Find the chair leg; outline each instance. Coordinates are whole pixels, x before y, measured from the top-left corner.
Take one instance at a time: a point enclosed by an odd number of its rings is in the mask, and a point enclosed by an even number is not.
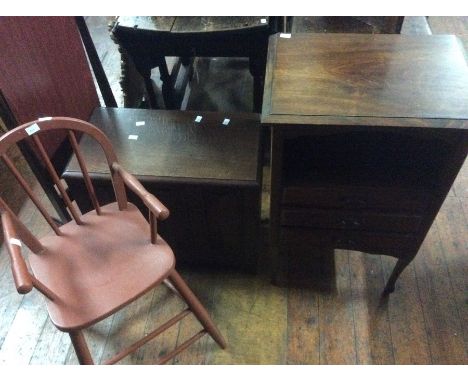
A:
[[[197,318],[202,325],[216,342],[218,343],[221,348],[226,349],[226,342],[209,315],[209,314],[201,303],[198,299],[190,289],[182,278],[175,269],[174,269],[168,278],[185,301],[191,310]]]
[[[399,258],[388,280],[383,292],[383,296],[386,296],[391,293],[394,292],[395,288],[395,284],[398,278],[403,271],[409,264],[411,261],[413,257],[408,257],[410,258]]]
[[[80,365],[93,365],[94,363],[89,350],[82,331],[78,330],[69,333],[72,343],[79,361]]]

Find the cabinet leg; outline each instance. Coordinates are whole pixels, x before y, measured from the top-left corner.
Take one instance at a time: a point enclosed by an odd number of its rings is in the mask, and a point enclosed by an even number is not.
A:
[[[412,260],[414,256],[412,257],[402,259],[398,259],[398,260],[389,278],[382,294],[384,296],[386,296],[391,293],[394,292],[395,288],[395,284],[398,278],[403,271],[409,264]]]

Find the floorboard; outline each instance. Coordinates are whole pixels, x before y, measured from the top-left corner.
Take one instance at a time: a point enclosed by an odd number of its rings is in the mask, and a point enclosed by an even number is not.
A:
[[[380,256],[371,256],[364,253],[356,252],[350,252],[349,261],[353,309],[357,357],[356,362],[359,364],[394,364],[395,360],[393,352],[390,322],[387,307],[381,304],[381,293],[385,285],[385,281]]]
[[[428,341],[424,315],[420,300],[417,282],[414,269],[414,265],[412,262],[401,275],[396,285],[395,292],[390,295],[387,300],[381,301],[381,306],[386,308],[388,312],[395,364],[403,365],[408,364],[431,364],[432,360]],[[385,256],[381,256],[386,281],[387,280],[396,262],[394,258]]]
[[[152,297],[150,309],[146,317],[144,329],[144,333],[149,333],[177,314],[185,308],[185,304],[169,290],[165,286],[161,286],[155,289]],[[180,322],[169,329],[139,349],[137,353],[137,364],[154,364],[154,361],[171,351],[176,347]]]
[[[468,260],[466,255],[468,252],[468,220],[466,212],[468,205],[468,198],[452,198],[448,197],[436,219],[437,228],[439,235],[438,239],[441,246],[439,248],[444,264],[447,268],[446,278],[450,284],[451,296],[454,300],[456,312],[460,322],[461,333],[456,331],[451,334],[460,337],[464,339],[465,359],[466,361],[468,346],[468,306],[467,301],[468,281],[467,277],[468,271]]]
[[[187,283],[209,312],[213,312],[213,309],[216,303],[214,297],[214,288],[209,288],[216,283],[216,275],[195,273],[195,272],[182,271],[182,275]],[[216,345],[209,335],[205,335],[201,339],[174,358],[172,364],[193,364],[197,365],[210,363],[209,359],[212,350]],[[192,314],[181,321],[179,328],[177,339],[177,346],[178,346],[204,328]]]
[[[219,328],[226,338],[229,347],[225,350],[214,349],[211,360],[213,364],[285,364],[287,351],[287,295],[285,289],[273,286],[268,280],[250,275],[234,274],[227,274],[219,277],[215,285],[215,296],[216,304],[213,310],[213,317]]]
[[[310,288],[290,287],[288,290],[287,300],[288,308],[287,327],[288,335],[287,339],[288,343],[287,364],[291,364],[295,365],[302,364],[317,365],[321,362],[319,353],[320,347],[319,306],[319,296],[318,292]]]
[[[351,289],[351,285],[349,264],[348,260],[349,252],[342,250],[335,250],[336,279],[334,288],[328,293],[321,293],[319,297],[319,317],[320,339],[320,364],[357,364],[356,342],[355,327]]]
[[[432,363],[439,364],[463,363],[466,357],[459,313],[452,287],[438,232],[437,225],[433,225],[424,242],[417,256],[413,262],[417,279],[419,294],[422,307],[426,333],[432,359]]]

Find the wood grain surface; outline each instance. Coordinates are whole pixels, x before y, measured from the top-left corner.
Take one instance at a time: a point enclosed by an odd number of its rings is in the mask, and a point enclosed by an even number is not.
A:
[[[154,178],[192,178],[199,181],[210,180],[232,182],[256,182],[258,170],[257,162],[259,139],[259,124],[258,115],[245,113],[195,112],[180,112],[160,110],[153,110],[106,108],[98,108],[94,113],[90,121],[101,128],[111,140],[118,155],[119,161],[126,170],[137,176],[150,176]],[[108,167],[102,159],[96,144],[91,138],[86,137],[80,142],[91,175],[109,173]],[[67,172],[81,171],[74,157],[67,168]],[[130,140],[129,135],[136,135],[138,140]],[[222,125],[225,118],[230,120],[227,125]],[[200,122],[194,122],[198,115],[202,118]],[[136,122],[144,122],[143,126],[136,126]]]
[[[275,57],[270,56],[267,72],[264,103],[267,107],[263,115],[367,117],[384,118],[412,118],[416,119],[431,118],[468,119],[468,75],[463,46],[456,36],[415,36],[393,35],[335,34],[332,39],[328,34],[295,34],[288,40],[275,35],[270,38],[270,49]]]

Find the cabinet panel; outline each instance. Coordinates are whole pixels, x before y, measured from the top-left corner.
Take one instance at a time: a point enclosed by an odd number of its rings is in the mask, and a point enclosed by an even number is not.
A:
[[[291,186],[283,188],[282,199],[282,205],[294,206],[295,205],[321,208],[367,209],[375,209],[392,211],[422,212],[426,209],[431,198],[431,194],[428,192],[403,189],[355,187],[324,187],[302,186]]]
[[[385,213],[342,210],[313,209],[303,208],[283,208],[281,215],[281,226],[287,226],[306,227],[328,229],[355,230],[377,231],[384,232],[416,233],[419,228],[421,220],[421,215],[409,215]]]
[[[297,246],[306,249],[312,247],[327,247],[337,249],[346,249],[378,254],[382,254],[391,255],[397,257],[405,257],[413,254],[414,250],[415,236],[410,234],[373,233],[374,232],[358,231],[322,230],[318,229],[296,228],[283,227],[281,231],[281,246],[297,248]]]

